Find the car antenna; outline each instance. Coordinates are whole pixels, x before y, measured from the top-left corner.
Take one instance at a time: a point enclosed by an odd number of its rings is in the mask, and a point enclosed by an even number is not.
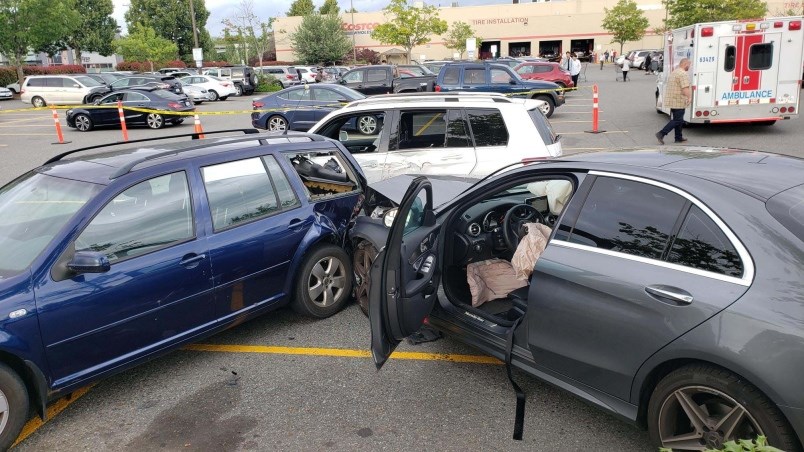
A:
[[[298,110],[302,99],[301,97],[297,100],[297,104],[293,112],[294,113],[293,117],[295,117],[295,114]],[[290,121],[288,121],[288,123],[284,132],[283,131],[283,135],[287,135],[290,125]],[[304,89],[305,91],[309,91],[310,90],[309,86],[305,80],[303,84],[304,85]]]

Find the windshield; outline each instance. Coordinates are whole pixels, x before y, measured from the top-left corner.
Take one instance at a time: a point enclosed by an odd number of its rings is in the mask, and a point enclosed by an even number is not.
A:
[[[94,79],[90,77],[86,76],[75,76],[75,79],[85,86],[89,87],[102,86],[102,83],[101,83]]]
[[[100,191],[100,185],[53,177],[31,172],[0,188],[0,254],[0,277],[8,277],[24,271],[51,241],[58,232],[74,215],[81,207]]]

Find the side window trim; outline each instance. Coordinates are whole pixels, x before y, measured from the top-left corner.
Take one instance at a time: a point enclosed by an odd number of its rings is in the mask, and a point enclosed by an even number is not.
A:
[[[560,246],[579,249],[650,264],[746,286],[750,286],[754,278],[755,272],[755,266],[748,250],[727,225],[710,209],[703,203],[688,193],[673,186],[658,181],[630,175],[596,170],[592,170],[587,173],[591,176],[601,176],[629,180],[654,186],[667,190],[680,196],[703,211],[720,229],[736,249],[744,266],[743,276],[738,278],[667,262],[662,260],[652,259],[620,252],[597,248],[581,244],[569,242],[564,239],[555,238],[550,243]],[[690,208],[682,209],[682,222]]]

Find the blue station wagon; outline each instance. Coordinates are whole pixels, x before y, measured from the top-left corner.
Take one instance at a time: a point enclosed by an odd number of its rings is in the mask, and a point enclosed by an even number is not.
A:
[[[0,450],[13,443],[33,406],[43,417],[46,402],[99,378],[115,373],[182,345],[289,303],[299,312],[319,319],[336,313],[351,297],[352,275],[351,262],[343,247],[345,234],[361,207],[365,179],[358,165],[339,143],[309,134],[274,136],[259,135],[249,128],[246,135],[202,140],[193,139],[175,144],[145,143],[110,152],[107,145],[92,147],[97,152],[64,158],[79,151],[65,152],[0,189]]]

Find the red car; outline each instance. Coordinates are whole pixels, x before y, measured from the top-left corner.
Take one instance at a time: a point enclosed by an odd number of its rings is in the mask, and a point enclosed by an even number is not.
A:
[[[523,79],[530,80],[541,80],[554,82],[562,87],[575,87],[569,72],[561,68],[558,63],[550,62],[523,62],[515,67],[514,71],[518,73]]]

